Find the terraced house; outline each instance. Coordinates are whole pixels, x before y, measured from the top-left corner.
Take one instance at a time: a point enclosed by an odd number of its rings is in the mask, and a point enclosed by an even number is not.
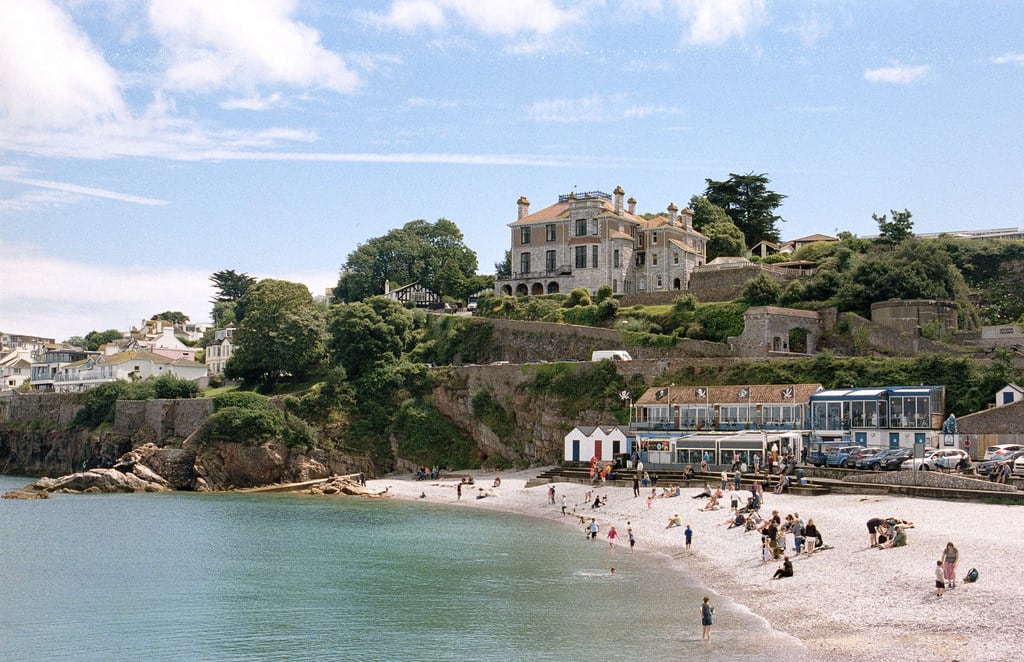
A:
[[[568,292],[575,288],[585,288],[593,292],[603,285],[610,285],[614,293],[639,293],[686,289],[693,269],[705,263],[707,237],[694,229],[692,213],[689,209],[679,210],[673,203],[669,204],[666,212],[647,218],[636,214],[636,200],[632,197],[624,202],[625,192],[617,186],[612,195],[598,191],[561,195],[556,203],[533,213],[529,212],[530,202],[525,196],[518,199],[518,218],[511,223],[511,276],[496,282],[496,291],[504,295],[534,295]]]

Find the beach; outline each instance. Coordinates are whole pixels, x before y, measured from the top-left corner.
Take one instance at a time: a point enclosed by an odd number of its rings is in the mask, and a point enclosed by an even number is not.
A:
[[[544,469],[517,472],[461,472],[476,477],[474,486],[464,486],[461,500],[457,500],[458,477],[419,481],[404,475],[368,481],[368,487],[398,498],[450,504],[460,507],[489,509],[564,522],[575,534],[584,532],[579,517],[595,517],[601,528],[596,544],[608,545],[606,533],[613,524],[620,535],[611,563],[628,558],[627,521],[637,537],[637,553],[668,554],[681,572],[691,573],[711,591],[712,603],[727,600],[764,618],[772,628],[802,641],[809,660],[888,660],[914,657],[920,660],[1015,660],[1024,655],[1024,624],[1020,620],[1019,560],[1024,552],[1024,507],[857,494],[810,496],[765,494],[761,515],[798,513],[805,522],[812,519],[829,547],[810,556],[795,556],[790,535],[786,553],[793,559],[794,577],[771,580],[779,561],[763,562],[759,534],[724,524],[730,513],[726,499],[721,510],[701,511],[707,501],[692,498],[700,489],[684,488],[680,497],[654,499],[648,509],[648,487],[637,498],[630,487],[596,486],[555,482],[555,504],[549,503],[547,484],[526,489],[526,482]],[[906,547],[883,549],[871,547],[866,522],[873,517],[893,517],[913,522]],[[960,550],[956,587],[936,598],[934,583],[935,563],[949,540]],[[607,497],[607,505],[594,509],[583,498],[588,492]],[[683,530],[687,523],[693,530],[692,549],[685,550]],[[976,584],[961,581],[971,567],[981,574]],[[678,513],[684,526],[666,529],[667,521]],[[561,513],[562,495],[566,497],[568,516]],[[492,495],[477,499],[480,487]],[[716,642],[716,652],[725,653],[722,642]],[[501,477],[501,485],[492,489],[495,476]]]

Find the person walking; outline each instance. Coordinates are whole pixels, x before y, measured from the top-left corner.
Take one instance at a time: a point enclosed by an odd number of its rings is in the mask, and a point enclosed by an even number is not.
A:
[[[636,543],[636,538],[634,533],[631,527],[627,529],[628,539],[630,549],[630,553],[633,555]]]
[[[615,545],[618,534],[616,529],[614,525],[611,525],[609,529],[607,534],[607,538],[609,542],[610,548],[610,553],[614,553],[615,549]]]
[[[688,523],[684,531],[685,543],[685,548],[690,550],[691,546],[692,538],[693,531]]]
[[[701,608],[702,640],[710,640],[711,636],[711,630],[713,619],[714,608],[710,605],[708,596],[704,596]]]
[[[596,539],[598,533],[599,527],[594,517],[591,517],[589,525],[589,532],[591,540]]]
[[[939,559],[937,562],[935,572],[935,580],[936,596],[940,597],[944,594],[945,582],[943,564],[943,560]]]
[[[562,497],[561,507],[561,511],[563,516],[566,515],[567,504],[566,497],[564,494]]]
[[[943,569],[943,575],[945,580],[950,588],[955,588],[956,584],[956,569],[959,559],[959,553],[954,544],[950,541],[946,545],[941,558]]]

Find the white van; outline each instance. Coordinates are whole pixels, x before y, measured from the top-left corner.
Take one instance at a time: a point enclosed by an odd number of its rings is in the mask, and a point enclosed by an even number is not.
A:
[[[598,350],[592,352],[591,361],[609,360],[618,361],[632,361],[632,358],[628,352],[624,350]]]

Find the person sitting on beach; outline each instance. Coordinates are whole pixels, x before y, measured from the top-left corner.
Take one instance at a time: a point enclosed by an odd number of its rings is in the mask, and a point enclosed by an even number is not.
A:
[[[493,482],[492,487],[496,488],[501,486],[501,480],[500,476],[496,476]]]
[[[428,475],[422,468],[418,468],[416,474],[416,480],[422,480],[427,479]]]
[[[684,472],[684,478],[688,479],[692,479],[696,476],[692,465],[687,465]]]
[[[710,487],[709,483],[706,482],[702,491],[692,497],[694,499],[708,498],[712,495],[712,491]]]
[[[792,562],[790,560],[788,556],[785,556],[782,566],[779,567],[773,576],[772,579],[786,578],[794,575]]]
[[[664,528],[671,528],[678,527],[682,526],[682,520],[678,514],[674,514],[673,516],[669,518],[667,526]]]
[[[737,513],[728,517],[722,524],[728,524],[728,529],[742,527],[745,525],[747,519],[744,515]]]
[[[896,526],[896,534],[889,540],[883,543],[879,543],[879,548],[884,549],[888,549],[891,547],[906,547],[906,531]]]
[[[716,495],[712,495],[707,503],[701,510],[706,511],[710,511],[719,508],[719,497]]]
[[[651,480],[648,472],[644,471],[640,482],[641,486],[646,487],[651,484]]]
[[[787,487],[788,489],[790,482],[790,477],[787,475],[783,475],[780,479],[774,491],[775,494],[782,494]]]

